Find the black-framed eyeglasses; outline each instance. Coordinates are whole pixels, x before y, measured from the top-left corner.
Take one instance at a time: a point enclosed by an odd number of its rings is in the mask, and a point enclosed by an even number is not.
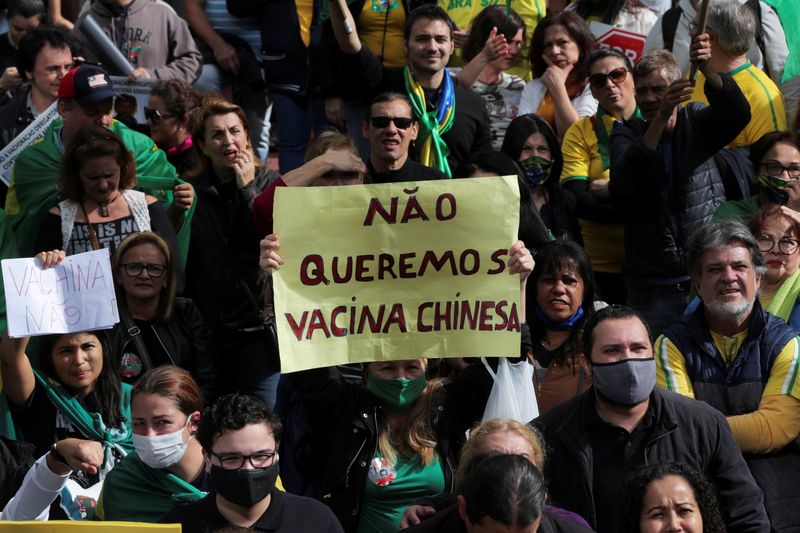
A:
[[[250,455],[230,454],[217,454],[210,451],[210,454],[218,459],[221,467],[225,470],[238,470],[243,468],[246,460],[249,461],[253,468],[260,469],[268,467],[274,463],[277,452],[273,451],[271,452],[259,452]]]
[[[606,86],[608,78],[616,85],[620,85],[627,78],[628,72],[627,68],[621,67],[611,71],[606,74],[600,73],[591,74],[588,79],[590,84],[593,88],[598,89]]]
[[[768,253],[772,251],[777,243],[780,253],[787,255],[791,255],[797,252],[800,242],[796,239],[785,237],[782,238],[777,241],[770,235],[762,235],[757,238],[758,246],[762,253]]]
[[[174,115],[168,114],[161,114],[158,110],[144,106],[144,115],[147,120],[154,124],[158,123],[160,120],[174,117]]]
[[[788,166],[785,166],[777,161],[770,161],[762,164],[762,167],[770,176],[779,177],[785,172],[793,179],[800,178],[800,164],[796,163],[793,163]]]
[[[404,130],[410,127],[414,122],[414,118],[398,117],[374,116],[370,118],[371,127],[380,128],[387,128],[391,122],[399,129]]]
[[[165,272],[168,267],[167,265],[158,264],[136,263],[129,263],[121,265],[124,271],[129,277],[137,277],[145,270],[147,270],[150,277],[157,278],[161,277]]]

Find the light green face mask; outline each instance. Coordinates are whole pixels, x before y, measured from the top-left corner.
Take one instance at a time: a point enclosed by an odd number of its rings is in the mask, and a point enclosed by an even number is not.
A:
[[[385,379],[369,374],[367,378],[367,389],[381,400],[382,403],[388,408],[395,411],[406,411],[410,406],[420,395],[425,388],[427,383],[425,375],[412,379],[399,378]]]

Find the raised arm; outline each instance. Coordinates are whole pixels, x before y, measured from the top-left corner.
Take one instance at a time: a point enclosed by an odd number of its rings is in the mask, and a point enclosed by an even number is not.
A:
[[[331,24],[337,41],[343,53],[348,55],[358,53],[361,49],[362,45],[357,33],[355,21],[345,1],[346,0],[329,0]]]
[[[483,49],[470,61],[461,70],[458,75],[459,81],[466,87],[471,87],[479,77],[484,68],[492,61],[504,53],[508,46],[505,36],[501,33],[498,35],[497,28],[493,27]]]
[[[25,404],[33,392],[35,385],[35,376],[29,359],[26,353],[29,337],[25,337],[13,339],[8,336],[8,332],[5,332],[0,343],[0,378],[2,376],[3,390],[11,406],[21,406]]]

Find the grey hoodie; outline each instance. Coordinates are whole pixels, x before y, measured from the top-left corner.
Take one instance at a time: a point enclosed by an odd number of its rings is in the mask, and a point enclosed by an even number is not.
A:
[[[154,79],[182,79],[191,84],[199,76],[202,65],[202,57],[196,46],[187,24],[169,5],[160,0],[134,0],[125,7],[106,6],[102,1],[95,2],[89,11],[106,34],[117,46],[135,68],[145,68]],[[97,55],[98,51],[93,48],[81,34],[79,29],[87,14],[83,14],[78,20],[75,31],[77,36],[91,53]]]

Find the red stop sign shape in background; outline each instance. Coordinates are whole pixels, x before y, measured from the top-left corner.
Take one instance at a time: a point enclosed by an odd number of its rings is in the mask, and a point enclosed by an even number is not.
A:
[[[646,40],[646,36],[617,28],[610,28],[609,26],[592,23],[592,29],[599,47],[615,49],[626,55],[634,63],[641,58]],[[604,26],[609,31],[604,31],[601,35],[597,31],[599,26]]]

